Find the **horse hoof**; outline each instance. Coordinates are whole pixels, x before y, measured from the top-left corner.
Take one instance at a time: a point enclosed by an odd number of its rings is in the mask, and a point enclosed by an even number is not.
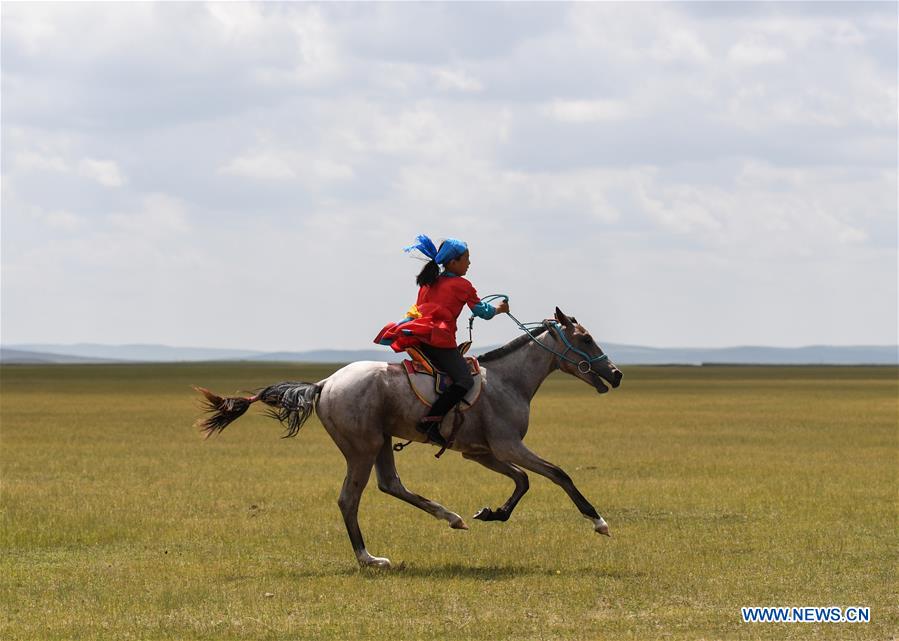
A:
[[[391,563],[389,559],[381,557],[376,557],[369,555],[367,555],[359,559],[360,566],[365,567],[369,567],[379,569],[391,569]]]
[[[460,517],[450,522],[450,527],[453,529],[468,530],[469,528],[462,518]]]
[[[511,513],[501,509],[494,510],[485,507],[476,514],[473,518],[480,520],[494,522],[492,521],[503,522],[508,520],[511,514]]]
[[[491,519],[492,514],[492,510],[488,507],[484,507],[472,517],[477,520],[482,520],[486,521]]]
[[[607,523],[600,517],[595,523],[595,532],[606,536],[611,537],[611,535]]]

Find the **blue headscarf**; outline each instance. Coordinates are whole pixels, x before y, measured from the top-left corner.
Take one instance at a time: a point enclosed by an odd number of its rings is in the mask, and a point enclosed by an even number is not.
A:
[[[427,235],[418,235],[416,239],[416,243],[404,248],[405,253],[417,250],[427,258],[436,262],[441,265],[445,265],[448,262],[457,258],[463,254],[468,250],[467,243],[457,239],[447,238],[438,251],[432,240]]]

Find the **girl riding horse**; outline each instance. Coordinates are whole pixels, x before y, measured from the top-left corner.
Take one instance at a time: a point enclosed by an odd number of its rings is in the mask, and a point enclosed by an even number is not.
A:
[[[470,266],[470,255],[467,244],[460,240],[448,238],[437,248],[427,235],[418,235],[415,244],[405,248],[406,252],[416,251],[429,260],[416,278],[419,289],[416,304],[412,306],[403,320],[386,325],[375,338],[374,343],[390,346],[396,353],[412,346],[418,347],[433,364],[452,378],[453,384],[437,398],[427,414],[418,422],[417,430],[427,435],[429,441],[442,446],[447,445],[439,430],[442,419],[468,392],[474,384],[468,365],[456,342],[456,320],[466,304],[477,317],[489,320],[497,313],[509,313],[509,305],[505,300],[495,307],[488,303],[481,302],[473,285],[464,277]]]

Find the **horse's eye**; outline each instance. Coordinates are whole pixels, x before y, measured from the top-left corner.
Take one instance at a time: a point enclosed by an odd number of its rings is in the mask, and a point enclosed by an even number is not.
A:
[[[587,336],[585,339],[585,343],[588,344],[588,345],[593,343],[593,339],[591,337]]]

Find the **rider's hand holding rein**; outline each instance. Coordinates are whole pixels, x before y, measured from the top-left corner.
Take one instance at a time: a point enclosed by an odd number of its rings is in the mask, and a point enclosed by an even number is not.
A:
[[[495,306],[496,313],[509,313],[510,310],[508,301],[503,301]]]

